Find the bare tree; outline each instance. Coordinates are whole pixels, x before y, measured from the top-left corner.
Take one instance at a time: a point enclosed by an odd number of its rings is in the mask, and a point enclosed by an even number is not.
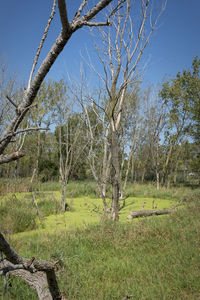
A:
[[[130,84],[134,77],[136,68],[146,47],[149,42],[153,32],[155,29],[159,18],[165,8],[166,1],[160,2],[161,6],[156,16],[153,14],[154,10],[152,5],[153,1],[149,0],[132,1],[126,0],[126,9],[118,11],[113,17],[113,26],[107,30],[100,29],[101,37],[101,45],[95,42],[97,53],[103,67],[103,73],[102,73],[92,66],[94,70],[99,76],[101,78],[106,91],[109,107],[110,141],[111,163],[112,204],[112,208],[111,215],[113,220],[118,220],[120,189],[120,175],[119,152],[119,130],[123,112],[123,109],[126,97],[126,92]],[[134,8],[137,12],[137,18],[133,19]],[[138,11],[138,7],[140,7],[140,11]]]
[[[27,87],[24,91],[21,103],[17,104],[10,96],[7,100],[14,106],[15,112],[13,117],[5,129],[0,139],[0,164],[6,163],[24,156],[23,151],[13,151],[15,152],[5,154],[6,149],[8,149],[9,144],[13,141],[13,137],[23,132],[32,131],[32,128],[18,129],[28,111],[34,106],[34,101],[40,87],[45,77],[71,37],[76,31],[84,26],[99,26],[110,25],[109,17],[105,22],[96,22],[93,20],[97,14],[109,4],[113,0],[101,0],[84,14],[83,10],[87,3],[87,0],[83,0],[72,21],[69,21],[67,11],[65,0],[58,0],[58,8],[62,26],[61,31],[47,55],[41,64],[34,77],[33,76],[43,44],[45,40],[52,20],[55,13],[56,4],[57,0],[54,0],[50,18],[49,19],[39,46],[34,60]],[[6,241],[0,232],[0,251],[7,257],[1,263],[0,274],[6,277],[9,272],[15,272],[37,290],[39,299],[62,299],[57,283],[54,269],[54,265],[47,262],[39,262],[33,258],[30,262],[18,255],[10,246]],[[45,280],[41,280],[41,274]],[[32,266],[34,269],[34,274],[33,271]]]
[[[68,117],[64,126],[58,126],[58,137],[59,159],[59,169],[62,187],[61,198],[61,211],[64,213],[66,209],[66,188],[71,174],[81,154],[84,150],[85,145],[80,143],[82,134],[83,133],[82,129],[83,125],[79,115],[73,114],[73,116],[68,113]]]
[[[119,136],[121,142],[124,140],[123,147],[120,147],[122,154],[120,176],[122,182],[120,192],[120,200],[123,200],[123,204],[120,209],[124,207],[125,203],[125,199],[124,196],[127,183],[131,167],[131,163],[133,159],[136,152],[137,146],[139,142],[138,138],[139,132],[139,127],[141,120],[140,111],[141,99],[140,86],[140,82],[136,80],[135,84],[132,84],[130,89],[126,95],[126,99],[123,110],[124,110],[123,116],[121,124],[121,130],[123,134]],[[123,178],[123,172],[125,172],[125,176]],[[126,158],[126,163],[124,162]]]
[[[166,119],[165,121],[166,115],[166,102],[161,100],[158,94],[158,89],[154,89],[150,86],[146,91],[144,96],[145,108],[144,116],[145,115],[144,125],[146,130],[146,142],[148,146],[149,150],[149,157],[151,168],[155,172],[156,178],[156,186],[158,191],[160,183],[160,137],[165,125]]]
[[[71,82],[71,91],[74,96],[76,102],[80,104],[82,111],[82,115],[84,127],[85,134],[87,142],[85,144],[84,153],[91,171],[93,177],[96,183],[98,193],[102,200],[104,207],[104,213],[109,214],[110,211],[106,198],[107,187],[109,179],[111,155],[109,151],[109,137],[110,131],[108,122],[107,107],[102,108],[97,104],[98,102],[97,97],[101,103],[104,93],[101,88],[95,90],[97,91],[90,92],[88,85],[88,81],[85,72],[81,69],[80,71],[81,75],[81,83],[76,81]]]
[[[110,213],[110,211],[107,203],[106,198],[107,187],[109,179],[110,171],[111,153],[109,151],[109,136],[110,132],[109,127],[107,123],[107,117],[106,110],[99,109],[93,105],[90,107],[83,105],[83,111],[85,115],[85,118],[87,126],[87,136],[89,148],[88,151],[87,158],[93,177],[97,185],[98,192],[103,202],[104,206],[104,212],[108,214]],[[98,155],[96,159],[95,148],[96,143],[95,138],[95,132],[99,125],[102,127],[101,134],[97,138],[101,140],[99,141],[101,145],[102,159]],[[89,113],[89,107],[96,116],[98,120],[94,127],[91,124],[91,116]],[[92,99],[91,95],[89,99]]]

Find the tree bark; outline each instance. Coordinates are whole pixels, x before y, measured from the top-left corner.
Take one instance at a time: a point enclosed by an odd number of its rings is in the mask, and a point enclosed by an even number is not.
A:
[[[25,154],[23,151],[17,151],[15,152],[14,152],[10,154],[0,155],[0,164],[3,164],[8,163],[12,161],[16,160],[26,155]]]
[[[111,137],[111,173],[112,193],[112,201],[111,216],[114,221],[118,221],[119,217],[119,203],[120,181],[120,176],[119,163],[118,156],[119,158],[119,153],[117,135],[116,131],[112,130]]]
[[[64,213],[66,209],[66,188],[67,182],[64,180],[62,183],[62,188],[61,203],[61,209],[62,213]]]
[[[156,167],[156,189],[159,190],[159,186],[160,178],[159,180],[160,176],[159,171]]]

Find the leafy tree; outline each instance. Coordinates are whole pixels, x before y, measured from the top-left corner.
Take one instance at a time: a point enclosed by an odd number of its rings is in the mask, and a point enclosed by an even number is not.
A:
[[[198,143],[200,142],[200,127],[199,123],[200,107],[200,80],[199,73],[200,61],[196,56],[193,61],[191,70],[185,70],[181,73],[179,72],[175,78],[168,81],[163,84],[160,94],[162,98],[166,103],[168,107],[168,124],[167,129],[165,133],[165,142],[168,147],[165,164],[163,170],[164,181],[168,176],[168,185],[170,180],[170,174],[173,170],[175,165],[172,162],[173,155],[175,160],[179,159],[176,150],[178,145],[190,137]]]

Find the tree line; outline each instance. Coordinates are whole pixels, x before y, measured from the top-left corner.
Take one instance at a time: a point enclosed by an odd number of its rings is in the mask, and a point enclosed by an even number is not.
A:
[[[36,100],[37,106],[30,111],[26,120],[26,126],[47,129],[51,126],[51,130],[23,132],[17,138],[16,143],[23,143],[23,150],[27,153],[24,158],[3,166],[0,173],[0,177],[29,177],[33,180],[37,178],[42,181],[60,180],[62,184],[63,206],[64,211],[66,195],[66,187],[69,180],[96,180],[98,192],[102,198],[107,210],[106,192],[111,182],[112,173],[111,164],[111,156],[112,134],[110,125],[108,105],[109,101],[104,90],[100,87],[89,92],[86,78],[82,78],[83,82],[70,87],[63,79],[58,82],[52,80],[44,81],[40,89]],[[127,181],[134,182],[154,181],[159,189],[160,184],[168,187],[173,184],[199,181],[199,82],[199,67],[200,61],[196,56],[190,69],[178,73],[176,77],[164,82],[160,88],[151,86],[146,89],[142,89],[140,78],[136,79],[126,90],[124,97],[124,105],[120,124],[117,134],[117,140],[119,172],[118,177],[120,184],[119,199],[123,199]],[[7,88],[15,83],[8,82]],[[20,94],[21,89],[14,92]],[[12,152],[12,143],[9,148]]]

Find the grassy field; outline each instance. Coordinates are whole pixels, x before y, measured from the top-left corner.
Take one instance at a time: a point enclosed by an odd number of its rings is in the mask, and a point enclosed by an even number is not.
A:
[[[130,196],[127,200],[126,206],[120,213],[120,220],[117,224],[101,218],[102,205],[100,200],[96,197],[94,183],[72,183],[68,190],[68,198],[69,210],[63,215],[59,213],[59,186],[53,182],[40,186],[36,194],[37,203],[40,211],[40,217],[36,217],[28,228],[22,223],[21,228],[30,229],[20,233],[13,228],[9,229],[16,234],[9,235],[9,240],[18,252],[25,257],[34,257],[52,261],[61,260],[57,272],[58,279],[61,290],[69,299],[121,300],[127,295],[132,295],[132,299],[167,299],[200,299],[200,256],[199,252],[200,244],[200,191],[187,188],[162,189],[158,191],[151,185],[129,185],[127,191]],[[145,208],[152,208],[152,201],[156,202],[158,208],[167,208],[182,199],[185,204],[174,213],[166,216],[145,218],[135,221],[131,221],[126,218],[130,210],[141,209],[145,201]],[[18,280],[11,278],[7,296],[2,296],[3,282],[0,282],[1,299],[37,299],[35,292]],[[31,193],[25,193],[13,194],[1,196],[1,214],[6,219],[5,204],[11,200],[14,219],[15,201],[21,212],[20,201],[26,210],[28,205],[32,205],[32,213],[35,217],[35,208],[31,203],[32,199]],[[24,216],[24,220],[30,220],[30,216]],[[12,218],[10,217],[7,222],[12,222]]]

